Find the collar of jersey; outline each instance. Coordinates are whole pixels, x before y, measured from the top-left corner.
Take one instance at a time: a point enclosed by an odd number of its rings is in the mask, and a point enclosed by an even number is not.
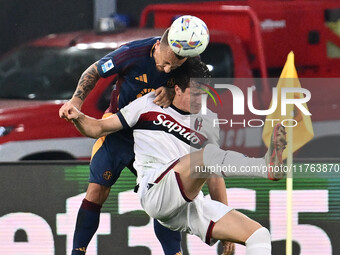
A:
[[[154,52],[153,52],[156,45],[156,42],[152,47],[150,51],[150,57],[153,57]]]
[[[172,104],[168,107],[170,107],[179,113],[183,115],[189,115],[192,113],[184,111],[179,109]]]

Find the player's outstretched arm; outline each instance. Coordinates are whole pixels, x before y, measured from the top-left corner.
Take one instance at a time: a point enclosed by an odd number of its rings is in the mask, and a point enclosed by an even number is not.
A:
[[[67,120],[67,113],[74,105],[77,109],[81,109],[81,107],[85,99],[95,86],[97,82],[100,78],[100,76],[97,69],[97,62],[96,62],[86,69],[81,76],[74,94],[73,95],[71,99],[67,102],[60,108],[59,113],[60,118],[63,118]]]
[[[100,119],[96,119],[86,115],[78,110],[76,107],[72,107],[68,112],[66,117],[73,122],[77,129],[85,136],[93,138],[99,138],[107,135],[111,133],[116,132],[122,129],[123,127],[120,120],[116,114],[114,114],[108,118]]]

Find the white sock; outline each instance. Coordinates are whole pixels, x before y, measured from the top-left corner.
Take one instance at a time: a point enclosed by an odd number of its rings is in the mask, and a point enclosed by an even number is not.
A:
[[[246,245],[246,255],[271,255],[271,237],[269,232],[267,228],[261,227],[261,228],[257,230],[249,237],[245,243]]]
[[[264,158],[251,158],[244,155],[240,153],[232,151],[227,151],[220,149],[217,145],[209,144],[204,148],[203,156],[203,160],[204,164],[209,170],[211,172],[223,177],[242,176],[255,177],[259,177],[268,178],[267,168],[266,163]]]

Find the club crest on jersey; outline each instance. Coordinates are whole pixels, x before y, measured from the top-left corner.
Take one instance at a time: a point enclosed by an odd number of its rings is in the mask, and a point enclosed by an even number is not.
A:
[[[191,132],[190,130],[174,121],[166,119],[168,117],[167,116],[163,114],[159,114],[157,117],[157,120],[154,120],[153,123],[155,125],[161,125],[167,128],[167,131],[170,133],[175,132],[173,133],[178,133],[180,136],[189,141],[193,144],[199,144],[201,140],[200,139],[195,133],[196,132]]]
[[[106,180],[110,180],[112,177],[112,173],[109,171],[105,171],[103,175],[104,179]]]
[[[195,120],[194,127],[195,130],[200,131],[202,127],[202,125],[203,119],[201,117],[197,117]]]

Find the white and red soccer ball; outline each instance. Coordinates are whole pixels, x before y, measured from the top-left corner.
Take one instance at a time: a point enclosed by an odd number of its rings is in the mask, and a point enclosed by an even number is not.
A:
[[[169,31],[168,37],[168,41],[169,45],[174,52],[178,55],[184,57],[193,57],[197,56],[203,52],[206,48],[209,42],[209,31],[205,23],[200,19],[194,16],[185,15],[176,19],[172,24]]]

